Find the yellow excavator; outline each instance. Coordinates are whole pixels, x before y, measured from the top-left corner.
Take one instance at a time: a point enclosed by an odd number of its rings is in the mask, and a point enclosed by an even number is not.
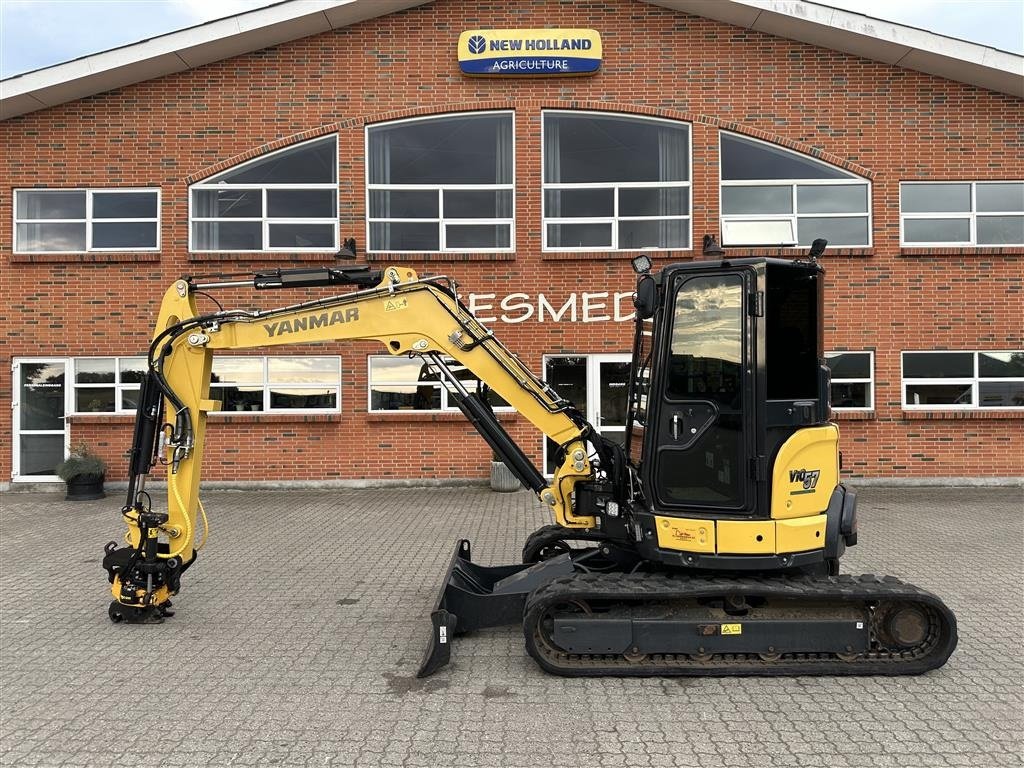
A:
[[[390,355],[419,357],[429,380],[441,382],[493,451],[550,512],[554,521],[526,539],[521,564],[487,567],[472,562],[469,540],[457,541],[431,619],[431,633],[418,674],[428,676],[449,662],[453,637],[485,627],[522,623],[527,650],[543,669],[559,675],[914,675],[943,665],[957,645],[956,618],[937,596],[890,577],[838,575],[838,560],[857,539],[856,494],[841,483],[838,427],[830,422],[829,373],[823,358],[823,271],[816,259],[825,241],[817,241],[806,259],[737,258],[675,264],[653,273],[647,256],[634,259],[636,319],[624,443],[605,438],[568,402],[534,374],[466,309],[448,277],[422,277],[404,266],[273,270],[238,279],[182,277],[164,295],[139,397],[125,506],[126,546],[108,543],[103,564],[113,588],[109,616],[115,622],[160,623],[169,615],[184,572],[195,563],[206,515],[199,498],[207,414],[221,405],[209,397],[214,352],[351,339],[377,341]],[[268,310],[197,311],[196,293],[245,286],[258,290],[348,286],[347,292]],[[510,405],[558,447],[554,475],[547,479],[494,417],[494,394]],[[169,506],[155,510],[144,487],[150,470],[165,465]],[[466,371],[480,384],[467,390]]]

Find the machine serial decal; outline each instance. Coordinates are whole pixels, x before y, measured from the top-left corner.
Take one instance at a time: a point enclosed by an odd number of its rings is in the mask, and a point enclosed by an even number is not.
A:
[[[790,471],[790,483],[802,483],[802,490],[790,491],[790,495],[796,495],[810,493],[815,493],[816,485],[820,476],[820,470],[812,470],[800,469]]]
[[[349,308],[345,311],[337,310],[278,322],[266,324],[263,326],[270,337],[301,331],[312,330],[322,327],[327,327],[342,323],[358,321],[359,317],[359,308]]]

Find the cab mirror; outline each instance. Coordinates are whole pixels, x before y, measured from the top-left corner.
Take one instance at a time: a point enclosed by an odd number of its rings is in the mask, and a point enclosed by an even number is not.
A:
[[[658,304],[657,287],[654,279],[649,275],[642,275],[638,281],[636,292],[634,299],[634,304],[639,319],[647,319],[653,316],[657,310]]]

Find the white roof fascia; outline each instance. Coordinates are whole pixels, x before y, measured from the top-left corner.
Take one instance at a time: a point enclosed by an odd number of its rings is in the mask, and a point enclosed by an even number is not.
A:
[[[642,0],[648,3],[776,36],[795,40],[877,61],[1024,98],[1024,56],[840,9],[804,0]]]
[[[207,23],[20,75],[0,81],[0,120],[178,72],[414,7],[431,0],[291,0]]]

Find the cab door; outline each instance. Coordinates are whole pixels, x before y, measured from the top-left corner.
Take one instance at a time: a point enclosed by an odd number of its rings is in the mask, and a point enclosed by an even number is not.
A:
[[[678,273],[672,282],[673,292],[661,325],[660,371],[657,376],[659,404],[655,424],[648,424],[654,461],[650,477],[658,507],[694,511],[729,511],[744,515],[755,507],[750,458],[754,453],[751,424],[754,407],[753,371],[754,325],[747,306],[756,283],[754,271],[744,270]]]

